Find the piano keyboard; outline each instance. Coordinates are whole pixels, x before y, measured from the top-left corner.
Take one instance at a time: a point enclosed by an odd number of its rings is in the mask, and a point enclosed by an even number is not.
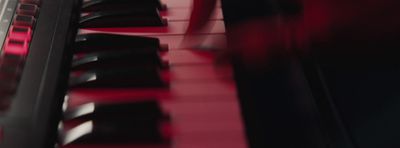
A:
[[[397,64],[390,46],[394,44],[392,36],[373,25],[367,25],[379,33],[379,39],[362,27],[348,33],[338,29],[326,45],[310,42],[311,54],[272,59],[278,61],[265,71],[250,72],[239,62],[234,66],[238,82],[240,92],[243,112],[239,108],[236,88],[229,65],[215,65],[216,52],[225,45],[225,23],[230,27],[237,16],[236,9],[247,14],[239,17],[255,17],[252,13],[263,11],[265,7],[281,7],[281,3],[263,7],[254,11],[246,10],[258,4],[250,3],[251,7],[236,8],[236,0],[226,0],[225,22],[219,5],[209,21],[208,28],[191,36],[195,44],[184,45],[184,36],[191,10],[191,0],[144,0],[0,0],[0,148],[209,148],[234,148],[282,146],[310,147],[400,147],[395,137],[399,132],[396,107]],[[241,114],[245,114],[247,139],[244,133]],[[361,35],[365,37],[355,40],[349,38]],[[355,24],[348,24],[341,27],[353,28]],[[367,44],[359,42],[364,40],[372,41]],[[375,53],[369,55],[369,49]],[[387,2],[379,2],[384,6]]]
[[[124,87],[112,88],[105,86],[96,88],[81,87],[71,88],[66,97],[66,115],[64,121],[60,126],[61,140],[64,144],[62,148],[120,148],[146,147],[200,148],[247,148],[235,86],[229,66],[216,66],[214,62],[214,55],[212,51],[204,51],[180,46],[183,42],[185,30],[189,19],[191,0],[164,0],[163,3],[167,5],[167,9],[160,12],[161,16],[168,20],[167,26],[157,27],[152,26],[132,27],[120,27],[116,28],[110,27],[79,29],[79,34],[102,33],[118,35],[157,37],[162,44],[168,45],[169,51],[160,51],[161,58],[168,63],[168,68],[161,69],[162,80],[168,81],[168,87]],[[101,105],[131,104],[132,109],[136,104],[158,102],[164,117],[159,127],[161,140],[140,141],[140,134],[130,133],[137,136],[139,140],[133,139],[118,143],[118,139],[123,141],[124,137],[118,134],[114,137],[110,135],[105,139],[90,140],[81,138],[94,131],[94,121],[86,120],[86,122],[70,120],[82,114],[78,111],[72,111],[78,109],[94,111],[94,106]],[[192,37],[201,40],[201,47],[213,47],[216,42],[223,44],[225,31],[221,9],[218,7],[215,14],[210,19],[210,28]],[[117,117],[105,117],[107,121],[103,123],[117,121]],[[114,115],[129,120],[130,115]],[[137,125],[146,129],[145,125]],[[95,80],[97,75],[93,75]],[[90,130],[85,132],[85,128]],[[74,136],[78,134],[82,137]],[[106,142],[110,140],[115,142]]]

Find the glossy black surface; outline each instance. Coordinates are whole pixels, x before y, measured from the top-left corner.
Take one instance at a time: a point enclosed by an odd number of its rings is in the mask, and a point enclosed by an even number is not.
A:
[[[156,100],[150,100],[148,101],[126,102],[121,103],[103,104],[88,103],[75,108],[70,109],[65,113],[66,125],[69,122],[78,122],[82,124],[90,122],[92,130],[91,132],[73,141],[69,144],[83,143],[84,144],[108,144],[141,143],[139,144],[148,143],[154,144],[157,143],[163,143],[167,142],[167,138],[163,134],[162,128],[163,124],[169,122],[169,118],[165,115],[163,113],[159,104]],[[76,134],[73,132],[81,132],[72,130],[63,135],[68,138],[68,134]],[[93,111],[92,112],[81,113],[89,110]],[[79,127],[78,123],[77,127]]]
[[[92,34],[86,34],[78,35],[76,39],[75,48],[75,53],[83,53],[103,51],[126,50],[130,50],[131,52],[144,53],[154,53],[161,50],[160,43],[159,39],[150,37],[134,36],[115,35],[109,34],[94,33]]]
[[[162,111],[159,102],[155,99],[147,99],[150,101],[145,101],[114,103],[103,104],[99,103],[90,103],[81,105],[74,108],[69,109],[65,114],[65,118],[63,119],[70,120],[79,120],[83,121],[94,120],[102,120],[107,121],[107,120],[111,122],[116,120],[119,121],[142,121],[140,120],[159,121],[166,117],[165,116]],[[93,109],[91,113],[80,115],[82,114],[78,114],[83,110],[89,108]]]
[[[124,51],[118,50],[120,51],[108,52],[103,52],[84,55],[80,57],[76,56],[73,61],[72,66],[72,70],[79,70],[102,69],[107,69],[119,67],[121,68],[148,67],[157,67],[162,68],[166,67],[162,61],[160,56],[157,52],[155,53],[138,53],[129,51]]]
[[[160,71],[157,67],[134,68],[130,68],[125,68],[103,69],[97,70],[87,71],[82,74],[78,74],[78,77],[72,74],[70,80],[70,87],[89,88],[121,88],[125,87],[148,88],[150,87],[153,88],[167,87],[167,85],[164,81],[160,75]]]
[[[161,3],[160,0],[91,0],[82,4],[82,12],[91,12],[100,11],[119,10],[139,9],[148,8],[156,8],[160,10],[165,10],[166,6]]]
[[[111,27],[109,28],[116,27],[133,27],[156,26],[161,27],[167,25],[165,20],[160,16],[158,10],[155,8],[151,9],[140,9],[109,11],[101,11],[90,13],[88,15],[81,17],[79,24],[81,28],[104,28]]]
[[[74,144],[128,144],[126,143],[133,144],[151,144],[162,143],[166,143],[169,141],[163,137],[162,131],[160,131],[161,122],[150,122],[142,121],[138,120],[134,121],[125,120],[115,121],[93,120],[93,131],[89,134],[83,136],[71,143]]]

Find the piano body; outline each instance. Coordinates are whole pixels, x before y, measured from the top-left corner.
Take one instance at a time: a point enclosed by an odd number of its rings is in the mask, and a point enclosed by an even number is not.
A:
[[[260,21],[256,18],[263,18],[267,22],[264,27],[276,27],[263,30],[258,28],[260,32],[276,33],[267,37],[275,39],[283,36],[286,44],[279,44],[279,38],[275,47],[266,49],[263,62],[255,64],[256,68],[251,68],[240,56],[234,57],[234,70],[240,102],[250,147],[255,148],[277,147],[292,148],[360,148],[399,147],[399,112],[398,102],[399,64],[398,55],[395,49],[399,48],[397,41],[399,30],[399,20],[389,18],[399,14],[397,7],[400,2],[391,0],[365,2],[369,4],[358,7],[361,1],[352,3],[348,1],[333,0],[321,1],[284,0],[280,1],[266,0],[254,0],[244,5],[241,0],[225,0],[223,6],[225,22],[227,26],[226,30],[229,34],[238,23]],[[328,36],[319,36],[313,37],[304,35],[311,32],[314,28]],[[307,26],[304,32],[297,33],[293,26],[297,27],[303,25]],[[321,29],[319,25],[328,25],[329,29]],[[254,28],[247,28],[256,35]],[[302,36],[306,39],[298,41]]]
[[[291,62],[277,62],[277,68],[267,72],[248,71],[240,62],[233,63],[234,68],[228,65],[215,66],[214,42],[225,44],[226,31],[230,31],[233,19],[245,16],[230,7],[229,3],[217,7],[215,13],[211,18],[207,29],[191,37],[199,39],[199,48],[189,48],[181,46],[189,17],[191,0],[93,0],[0,0],[0,46],[0,148],[165,148],[169,147],[184,148],[257,148],[278,147],[289,148],[293,147],[318,148],[357,148],[396,147],[400,145],[397,139],[400,129],[398,125],[396,97],[398,78],[397,60],[387,55],[392,52],[383,49],[385,60],[376,60],[372,63],[367,61],[374,56],[367,55],[361,56],[358,63],[350,60],[357,53],[342,56],[339,52],[352,47],[343,46],[337,47],[318,45],[312,49],[327,49],[322,52],[315,50],[311,56],[298,55],[286,60]],[[329,55],[343,57],[341,63]],[[253,9],[247,15],[261,11]]]

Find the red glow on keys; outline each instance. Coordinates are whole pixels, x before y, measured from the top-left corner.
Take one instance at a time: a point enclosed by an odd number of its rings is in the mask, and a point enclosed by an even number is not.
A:
[[[27,55],[28,51],[28,41],[26,40],[17,40],[8,38],[7,37],[6,42],[4,49],[4,52],[8,54],[21,55],[23,56]]]
[[[18,26],[12,26],[9,33],[9,38],[13,40],[27,40],[29,42],[31,40],[32,36],[32,31],[30,27]]]

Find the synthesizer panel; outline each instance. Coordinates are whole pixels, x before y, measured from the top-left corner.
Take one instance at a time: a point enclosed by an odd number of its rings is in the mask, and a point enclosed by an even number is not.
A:
[[[61,116],[61,108],[65,92],[71,53],[68,49],[73,44],[76,33],[77,14],[79,2],[73,0],[69,1],[57,0],[48,1],[40,0],[1,0],[1,29],[0,36],[2,43],[0,62],[0,100],[1,104],[0,111],[0,147],[9,148],[17,148],[30,147],[35,148],[52,147],[57,136],[57,125]]]

